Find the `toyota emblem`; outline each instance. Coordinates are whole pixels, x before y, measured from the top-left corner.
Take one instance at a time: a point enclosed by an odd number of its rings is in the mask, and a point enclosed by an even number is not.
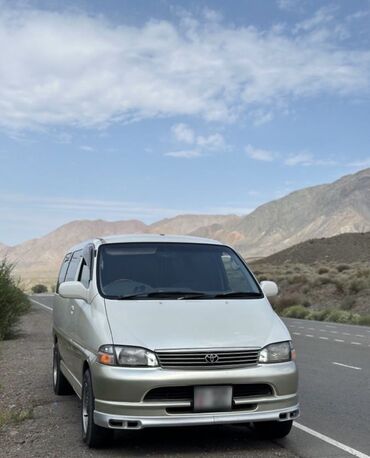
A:
[[[219,360],[219,356],[216,354],[207,354],[205,357],[206,362],[210,364],[214,364],[215,363]]]

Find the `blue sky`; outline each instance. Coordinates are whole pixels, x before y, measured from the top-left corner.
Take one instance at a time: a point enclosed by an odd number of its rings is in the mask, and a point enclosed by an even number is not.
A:
[[[149,1],[0,1],[0,236],[0,243],[15,244],[41,235],[73,219],[140,219],[148,223],[181,213],[227,213],[246,214],[261,204],[300,188],[332,181],[341,176],[370,166],[370,99],[370,2],[366,0],[326,2],[284,0],[270,1]]]

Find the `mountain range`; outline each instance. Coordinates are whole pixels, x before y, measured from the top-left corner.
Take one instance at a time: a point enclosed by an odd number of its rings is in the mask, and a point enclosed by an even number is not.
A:
[[[173,218],[167,218],[150,225],[137,220],[126,220],[111,222],[100,220],[81,220],[73,221],[40,238],[30,240],[12,247],[0,244],[0,258],[4,256],[16,264],[16,271],[29,284],[38,281],[49,283],[56,277],[59,265],[64,254],[68,248],[81,241],[98,236],[113,234],[138,233],[164,233],[197,235],[216,239],[234,246],[247,259],[261,258],[285,249],[306,240],[337,235],[343,233],[370,232],[370,167],[354,174],[347,175],[332,183],[301,189],[281,198],[262,205],[246,216],[226,215],[180,215]]]

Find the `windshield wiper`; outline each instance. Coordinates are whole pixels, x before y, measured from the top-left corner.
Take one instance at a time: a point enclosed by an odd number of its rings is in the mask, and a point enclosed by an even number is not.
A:
[[[216,298],[258,298],[262,297],[261,293],[259,292],[249,292],[237,291],[233,291],[231,292],[219,293],[214,295],[213,297]]]
[[[183,291],[151,291],[153,292],[144,293],[144,292],[126,295],[111,298],[117,300],[124,300],[144,298],[169,298],[174,297],[178,299],[178,300],[183,299],[193,299],[210,298],[214,297],[205,293],[199,292],[193,291],[195,292]]]

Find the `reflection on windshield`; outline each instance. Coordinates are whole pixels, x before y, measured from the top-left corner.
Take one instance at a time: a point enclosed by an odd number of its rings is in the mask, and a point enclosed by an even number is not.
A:
[[[239,258],[230,248],[219,245],[184,243],[125,243],[101,245],[99,252],[98,263],[100,289],[104,296],[117,299],[148,299],[153,298],[174,299],[231,298],[244,298],[261,297],[261,292],[257,284],[245,266]]]

